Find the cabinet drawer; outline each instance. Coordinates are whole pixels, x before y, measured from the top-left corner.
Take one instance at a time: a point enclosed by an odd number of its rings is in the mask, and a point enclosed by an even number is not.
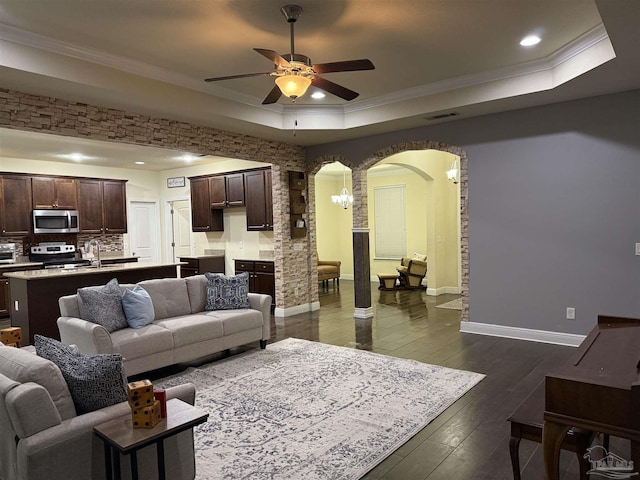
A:
[[[235,261],[235,271],[236,273],[241,272],[246,272],[244,271],[253,272],[254,270],[254,262],[240,261],[236,260],[238,261]]]
[[[274,271],[274,263],[272,262],[255,262],[255,272],[268,272],[273,273]]]

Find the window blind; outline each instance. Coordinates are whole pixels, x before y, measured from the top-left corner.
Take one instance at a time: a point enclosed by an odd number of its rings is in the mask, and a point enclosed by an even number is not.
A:
[[[406,230],[405,207],[405,185],[374,187],[374,199],[375,259],[400,259],[406,255]]]

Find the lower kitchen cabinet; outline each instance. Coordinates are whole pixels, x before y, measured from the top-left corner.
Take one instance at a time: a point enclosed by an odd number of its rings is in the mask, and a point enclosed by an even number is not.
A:
[[[225,260],[224,256],[205,256],[193,257],[180,257],[179,262],[186,262],[186,264],[180,266],[180,274],[181,278],[196,275],[203,274],[207,272],[225,274]]]
[[[29,266],[12,266],[0,269],[0,321],[10,318],[11,306],[11,301],[9,283],[9,279],[3,274],[9,272],[10,272],[40,269],[41,265]]]
[[[249,292],[254,293],[259,293],[271,295],[272,301],[271,311],[275,309],[276,300],[275,293],[275,283],[274,262],[261,260],[260,261],[250,260],[235,260],[235,274],[249,272]]]

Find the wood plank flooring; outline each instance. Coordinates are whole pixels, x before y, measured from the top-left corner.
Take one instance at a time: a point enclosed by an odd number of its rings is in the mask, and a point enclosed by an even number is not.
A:
[[[368,320],[353,319],[353,282],[342,280],[339,289],[320,292],[321,309],[317,312],[272,320],[272,341],[293,337],[373,351],[378,353],[487,374],[487,377],[409,441],[365,476],[364,480],[504,480],[513,478],[509,452],[510,425],[506,419],[531,392],[549,370],[565,362],[575,349],[569,347],[469,334],[459,333],[460,311],[435,307],[458,297],[454,295],[428,296],[422,291],[382,291],[372,288],[372,303],[376,316]],[[544,480],[541,449],[539,444],[523,440],[520,445],[522,480]],[[561,479],[579,479],[578,464],[573,453],[563,451],[561,457]],[[626,445],[613,444],[624,457]]]
[[[513,478],[509,452],[510,427],[507,418],[544,378],[548,371],[565,362],[575,349],[568,347],[479,335],[459,333],[460,311],[435,307],[458,297],[454,295],[428,296],[422,291],[380,291],[372,285],[372,305],[375,311],[375,317],[367,320],[353,319],[354,303],[353,282],[342,280],[339,289],[320,292],[320,311],[283,318],[272,317],[272,334],[270,343],[291,337],[368,350],[373,352],[487,374],[486,378],[364,477],[363,480],[508,480]],[[541,445],[522,439],[520,446],[520,460],[523,480],[544,480]],[[561,479],[567,480],[580,478],[575,454],[563,451],[560,458]],[[625,458],[630,458],[629,441],[611,438],[611,450]],[[141,378],[161,378],[182,365],[143,374]],[[257,348],[257,344],[231,350],[231,354]],[[205,361],[214,361],[224,356],[218,353]]]

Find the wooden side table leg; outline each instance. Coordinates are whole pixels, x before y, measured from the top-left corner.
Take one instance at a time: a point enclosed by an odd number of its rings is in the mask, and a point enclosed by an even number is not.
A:
[[[590,434],[577,434],[574,429],[574,433],[576,445],[576,453],[579,464],[580,480],[588,480],[587,472],[590,468],[590,464],[588,460],[584,456],[586,453],[587,448],[591,445],[594,435]]]
[[[521,440],[521,436],[514,436],[512,431],[512,437],[511,435],[509,446],[514,480],[520,480],[521,478],[520,474],[519,451],[519,445]]]
[[[543,455],[546,480],[559,480],[559,457],[562,443],[567,432],[570,428],[570,426],[547,420],[545,420],[543,430]]]

